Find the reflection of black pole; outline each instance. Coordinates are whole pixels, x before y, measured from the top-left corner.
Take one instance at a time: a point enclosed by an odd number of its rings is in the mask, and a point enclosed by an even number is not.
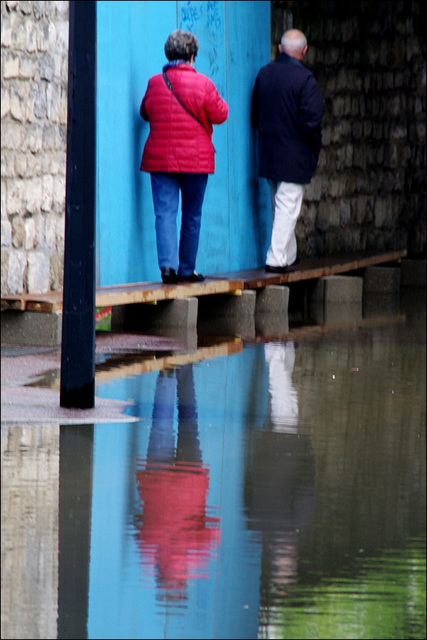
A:
[[[91,524],[94,430],[94,425],[60,425],[59,504],[59,557],[58,580],[58,638],[65,639],[88,638],[87,626],[88,622]]]
[[[92,408],[94,404],[95,376],[95,199],[96,125],[95,99],[96,85],[96,2],[88,0],[71,0],[70,5],[69,26],[68,116],[64,271],[60,407]]]

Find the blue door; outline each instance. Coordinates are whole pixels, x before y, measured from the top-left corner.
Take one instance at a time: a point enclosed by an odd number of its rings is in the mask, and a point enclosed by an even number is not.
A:
[[[160,71],[165,63],[164,44],[170,32],[177,28],[193,32],[200,43],[195,69],[210,77],[229,106],[229,117],[226,123],[214,127],[213,141],[216,151],[216,173],[209,178],[203,211],[197,270],[207,275],[263,265],[271,227],[271,210],[265,181],[257,179],[253,135],[250,125],[250,99],[252,87],[259,68],[270,61],[270,2],[219,2],[98,1],[97,95],[97,284],[102,286],[160,279],[157,258],[150,176],[139,171],[142,152],[150,127],[139,115],[140,104],[150,77]]]

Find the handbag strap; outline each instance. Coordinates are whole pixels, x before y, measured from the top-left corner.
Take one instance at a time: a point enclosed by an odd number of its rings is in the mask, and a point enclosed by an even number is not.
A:
[[[194,113],[189,110],[181,100],[174,90],[171,82],[165,70],[163,72],[163,78],[168,89],[170,89],[173,94],[182,107],[184,108],[186,112],[194,118],[202,127],[210,139],[210,135],[209,133],[203,124],[197,117]]]

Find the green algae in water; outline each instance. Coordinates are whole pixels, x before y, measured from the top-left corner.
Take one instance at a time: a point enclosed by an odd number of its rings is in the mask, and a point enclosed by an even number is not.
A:
[[[283,605],[274,636],[285,639],[360,639],[377,638],[417,640],[426,638],[426,566],[425,537],[412,540],[404,550],[391,550],[376,558],[359,558],[354,578],[344,578],[324,579],[316,586],[294,585],[291,597]]]

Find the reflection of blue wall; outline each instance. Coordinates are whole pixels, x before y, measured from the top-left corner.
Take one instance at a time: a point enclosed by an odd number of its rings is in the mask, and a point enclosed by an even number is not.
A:
[[[145,419],[135,424],[97,425],[94,430],[94,446],[88,637],[119,638],[192,638],[210,637],[217,638],[257,638],[261,547],[257,533],[248,531],[244,510],[244,453],[245,431],[264,422],[268,403],[267,374],[259,376],[264,365],[256,360],[263,353],[254,349],[246,349],[240,354],[225,358],[219,358],[194,365],[194,377],[198,416],[200,442],[204,464],[209,465],[210,487],[207,503],[208,507],[219,507],[209,515],[219,515],[221,522],[221,542],[216,556],[211,561],[208,578],[190,580],[187,605],[178,616],[161,614],[155,602],[156,591],[155,580],[146,576],[138,553],[131,516],[138,508],[134,468],[136,459],[146,458],[157,372],[98,386],[97,395],[120,399],[135,399]],[[256,370],[256,387],[250,377]],[[231,384],[238,378],[239,385]]]
[[[159,72],[166,61],[163,47],[169,33],[177,27],[192,31],[199,39],[200,47],[195,69],[211,78],[229,105],[229,122],[214,127],[213,143],[216,149],[216,174],[209,178],[205,202],[197,267],[199,271],[209,273],[262,266],[271,222],[266,185],[255,178],[254,144],[249,122],[250,95],[257,70],[270,59],[270,2],[133,2],[99,1],[98,6],[97,98],[97,275],[98,285],[103,285],[159,279],[155,246],[154,219],[149,175],[139,172],[140,159],[149,128],[139,115],[139,107],[150,76]]]

